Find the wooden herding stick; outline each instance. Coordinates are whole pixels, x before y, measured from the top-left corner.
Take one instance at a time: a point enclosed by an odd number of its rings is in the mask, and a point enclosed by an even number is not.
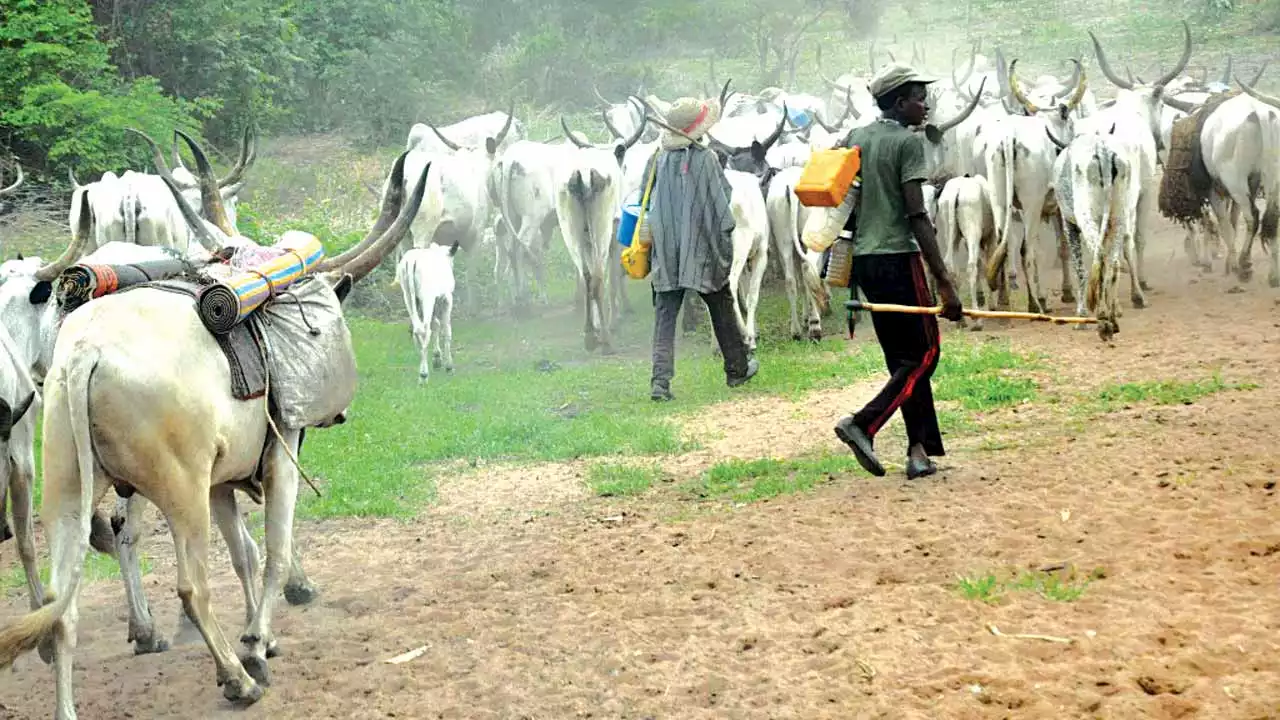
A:
[[[1048,322],[1060,325],[1083,324],[1096,324],[1098,320],[1092,317],[1054,316],[1039,313],[977,310],[965,308],[962,311],[965,316],[973,318],[1008,319]],[[891,312],[922,315],[940,315],[942,311],[941,306],[915,306],[864,302],[857,300],[848,300],[845,304],[850,311],[864,310],[872,312]]]

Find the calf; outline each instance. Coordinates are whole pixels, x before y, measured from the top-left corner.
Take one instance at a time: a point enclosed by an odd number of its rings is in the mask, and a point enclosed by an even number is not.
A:
[[[451,317],[455,284],[453,261],[459,247],[456,242],[453,246],[432,245],[426,248],[414,248],[407,251],[396,266],[396,279],[402,289],[407,310],[410,318],[411,330],[420,354],[419,378],[424,385],[428,380],[431,367],[443,367],[446,373],[453,372],[453,361],[451,349]],[[429,348],[432,332],[436,332],[436,345],[429,362]]]
[[[965,278],[969,285],[971,307],[981,307],[980,295],[980,267],[985,267],[996,244],[996,231],[990,186],[986,178],[981,176],[954,177],[944,185],[938,196],[935,217],[938,240],[948,266],[955,271],[957,254],[963,245],[965,251],[966,267]],[[970,328],[976,331],[982,329],[982,319],[975,319]],[[987,292],[987,308],[993,307],[993,296]]]

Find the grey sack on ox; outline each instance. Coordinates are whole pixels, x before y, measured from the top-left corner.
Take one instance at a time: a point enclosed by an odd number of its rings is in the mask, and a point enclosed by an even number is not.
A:
[[[354,352],[350,333],[344,321],[340,301],[327,283],[309,278],[297,283],[261,308],[257,314],[266,351],[269,376],[269,396],[274,406],[276,418],[284,428],[294,429],[327,424],[349,407],[355,395],[357,376]]]

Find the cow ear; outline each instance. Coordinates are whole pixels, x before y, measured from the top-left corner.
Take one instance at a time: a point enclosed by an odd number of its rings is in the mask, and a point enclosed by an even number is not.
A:
[[[490,137],[485,139],[485,144],[487,153],[492,156],[496,153],[497,148],[497,144],[495,138]]]
[[[52,283],[49,281],[37,281],[29,293],[29,302],[33,305],[41,305],[45,303],[50,299],[52,291]]]
[[[12,425],[17,425],[22,419],[33,403],[36,394],[32,392],[15,408],[11,411],[11,419]]]
[[[753,140],[751,147],[751,157],[757,162],[765,162],[765,150],[762,144],[757,140]]]
[[[936,145],[940,143],[943,138],[943,133],[938,127],[932,124],[926,124],[924,127],[924,134],[928,141]]]
[[[23,254],[19,251],[16,255],[15,259],[18,260],[23,260],[24,258]]]
[[[354,281],[353,276],[345,272],[332,289],[340,302],[344,301],[353,287]]]

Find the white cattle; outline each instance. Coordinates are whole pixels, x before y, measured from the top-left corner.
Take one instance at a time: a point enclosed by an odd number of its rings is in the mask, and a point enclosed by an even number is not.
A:
[[[1124,252],[1130,268],[1131,300],[1135,308],[1147,307],[1148,303],[1145,292],[1149,287],[1145,272],[1144,251],[1152,213],[1155,208],[1158,192],[1156,173],[1161,104],[1172,102],[1164,94],[1165,85],[1182,73],[1190,59],[1192,48],[1189,26],[1183,21],[1184,43],[1182,56],[1174,68],[1149,85],[1139,85],[1126,81],[1114,72],[1100,43],[1093,33],[1089,32],[1100,68],[1110,81],[1119,88],[1113,104],[1076,123],[1076,134],[1088,133],[1114,136],[1110,146],[1120,153],[1120,162],[1128,168],[1137,187],[1136,205],[1125,209],[1134,216],[1132,236],[1121,239],[1126,243]]]
[[[506,123],[494,135],[486,136],[481,143],[461,145],[430,125],[426,125],[447,148],[442,151],[432,144],[421,142],[411,144],[404,176],[410,183],[428,163],[433,168],[428,178],[426,197],[415,219],[412,231],[412,246],[424,248],[434,244],[449,246],[456,244],[470,254],[482,243],[486,229],[490,227],[494,208],[490,192],[490,178],[494,165],[496,153],[509,136],[515,120],[511,114],[506,114]],[[467,304],[473,302],[472,266],[467,266],[464,287]],[[381,196],[386,197],[390,189],[385,181]]]
[[[26,364],[4,329],[0,325],[0,544],[13,536],[6,515],[7,497],[13,493],[13,528],[16,532],[18,551],[28,585],[32,610],[37,609],[39,600],[44,594],[38,570],[34,538],[32,493],[35,479],[34,446],[36,431],[35,413],[31,409],[37,397],[37,388],[27,371]]]
[[[542,301],[546,302],[545,254],[556,226],[554,169],[563,154],[563,149],[552,145],[525,140],[512,143],[496,162],[493,178],[496,189],[496,202],[504,239],[500,250],[512,272],[512,298],[517,309],[522,309],[529,299],[526,270],[531,270],[536,280]]]
[[[1262,243],[1270,254],[1269,286],[1280,287],[1280,242],[1277,238],[1277,226],[1280,221],[1280,99],[1257,91],[1236,77],[1248,96],[1238,96],[1224,102],[1206,121],[1201,138],[1205,164],[1216,185],[1209,199],[1227,248],[1229,273],[1232,267],[1239,214],[1245,213],[1244,238],[1236,264],[1237,275],[1243,282],[1251,279],[1252,270],[1251,253],[1254,236],[1260,232]],[[1265,199],[1265,210],[1260,214],[1254,198],[1260,191]]]
[[[406,145],[407,150],[417,149],[427,152],[442,153],[462,147],[484,147],[490,139],[497,139],[495,150],[505,149],[507,145],[526,137],[524,124],[513,116],[514,103],[508,112],[496,111],[471,117],[437,129],[429,122],[412,124]]]
[[[943,187],[937,197],[935,215],[938,240],[947,265],[955,272],[958,254],[962,248],[965,252],[965,278],[969,286],[971,307],[981,307],[979,296],[982,275],[979,267],[985,267],[996,244],[996,231],[990,186],[986,178],[981,176],[963,176],[950,179]],[[979,317],[970,326],[974,331],[982,329],[982,321]],[[993,308],[992,296],[988,291],[986,305]]]
[[[621,174],[617,156],[602,147],[577,147],[572,149],[566,148],[561,162],[555,167],[556,214],[564,243],[584,288],[585,302],[584,346],[589,352],[600,348],[606,353],[611,353],[609,305],[606,301],[605,286],[611,276],[606,265],[610,259],[613,240],[613,222],[620,198]]]
[[[621,139],[628,138],[639,129],[641,136],[641,140],[648,142],[656,140],[657,136],[657,129],[647,125],[645,107],[637,97],[629,95],[624,103],[611,103],[600,94],[598,89],[593,89],[601,104],[602,117],[615,139]]]
[[[998,289],[1000,269],[1008,256],[1017,258],[1027,285],[1028,307],[1031,312],[1047,312],[1047,301],[1040,284],[1038,249],[1040,230],[1049,207],[1055,149],[1047,134],[1045,122],[1038,117],[1008,116],[988,128],[984,126],[979,142],[984,154],[984,163],[991,189],[998,243],[987,269],[988,289]],[[1021,232],[1014,232],[1015,221],[1021,228]]]
[[[71,172],[70,177],[73,189],[68,224],[74,230],[81,203],[88,203],[91,213],[91,243],[84,251],[90,251],[111,242],[122,241],[141,245],[172,248],[183,254],[200,255],[220,249],[191,243],[201,237],[191,233],[173,197],[161,176],[129,170],[119,176],[109,170],[97,181],[81,185]],[[239,160],[226,177],[216,181],[225,214],[232,228],[236,227],[236,208],[239,194],[245,185],[244,175],[257,161],[257,137],[250,126],[244,133]],[[180,130],[175,130],[174,163],[170,176],[189,203],[201,209],[199,182],[181,162],[176,143],[179,137],[190,145],[192,139]],[[157,155],[156,163],[164,163],[163,156]]]
[[[725,175],[730,191],[730,207],[736,224],[732,234],[733,252],[729,276],[729,289],[734,301],[735,316],[750,352],[757,348],[756,312],[767,261],[770,232],[770,219],[756,174],[726,169]]]
[[[455,284],[453,262],[458,246],[433,245],[427,248],[414,248],[405,252],[396,267],[397,280],[402,289],[414,339],[420,354],[419,377],[422,384],[428,383],[431,367],[443,367],[446,373],[453,373],[451,317]],[[436,344],[433,353],[430,344],[433,331],[436,335]]]
[[[820,79],[829,87],[831,94],[826,106],[830,113],[842,115],[848,110],[858,117],[879,115],[879,109],[868,88],[868,83],[877,66],[874,60],[874,54],[872,50],[869,65],[869,73],[865,75],[857,75],[850,73],[841,74],[834,80],[825,75],[822,69],[822,47],[820,43],[816,60]]]
[[[1069,259],[1077,289],[1077,314],[1082,317],[1096,312],[1099,335],[1108,340],[1118,329],[1119,308],[1116,287],[1120,264],[1132,245],[1136,231],[1137,217],[1134,211],[1138,206],[1142,189],[1129,159],[1139,157],[1121,136],[1083,133],[1064,147],[1055,164],[1055,188],[1062,227],[1069,247]],[[1087,282],[1084,271],[1085,249],[1092,263]]]
[[[793,190],[802,173],[802,167],[790,166],[779,170],[769,183],[766,204],[770,229],[781,267],[790,308],[790,329],[793,340],[801,340],[803,331],[798,311],[802,304],[810,339],[819,340],[822,336],[821,317],[829,307],[830,292],[819,276],[823,253],[808,250],[802,243],[802,232],[810,222],[822,222],[830,210],[825,208],[808,207],[800,203]],[[801,300],[797,280],[803,285],[804,294]]]

